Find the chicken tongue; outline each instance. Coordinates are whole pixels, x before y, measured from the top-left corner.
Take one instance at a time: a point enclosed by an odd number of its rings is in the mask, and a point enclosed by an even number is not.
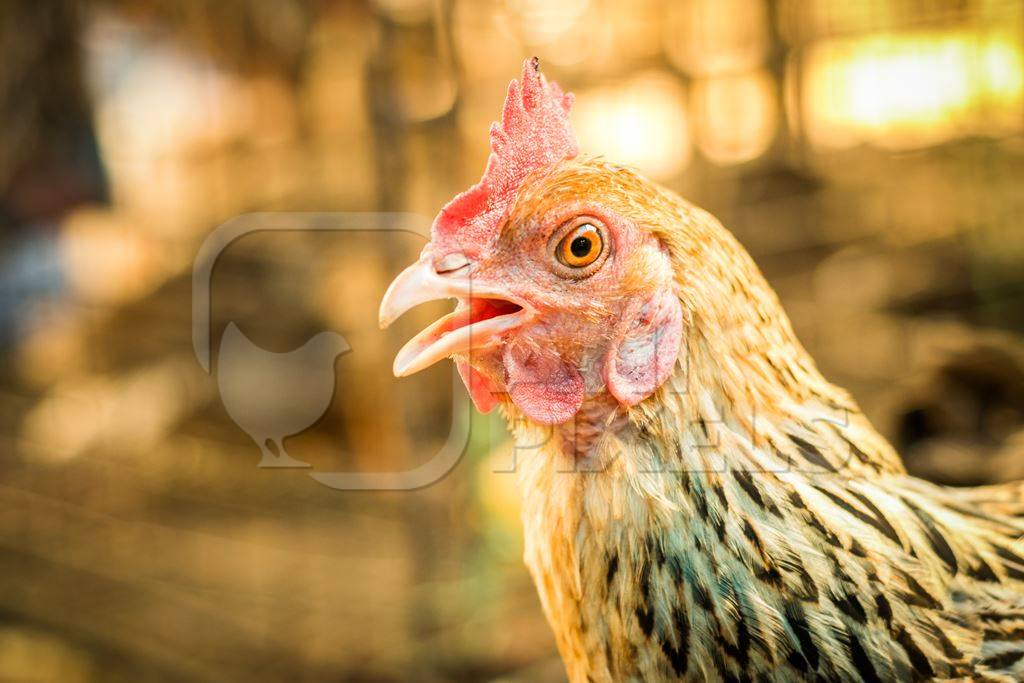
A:
[[[506,382],[511,399],[519,409],[534,421],[544,424],[561,424],[572,418],[581,406],[584,398],[584,383],[578,369],[549,351],[512,343],[503,350],[503,358],[507,376]]]

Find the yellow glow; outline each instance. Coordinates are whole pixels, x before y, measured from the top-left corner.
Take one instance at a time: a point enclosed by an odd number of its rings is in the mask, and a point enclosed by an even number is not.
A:
[[[584,91],[579,94],[573,117],[582,151],[586,154],[599,154],[624,165],[633,166],[654,178],[665,178],[681,171],[690,160],[691,150],[684,89],[676,78],[668,74],[654,72],[641,75],[618,86],[606,87]]]
[[[548,44],[564,36],[576,25],[586,11],[589,4],[589,0],[565,0],[555,3],[544,0],[508,0],[508,8],[516,20],[527,44]]]
[[[108,210],[97,208],[82,208],[69,215],[61,226],[60,239],[61,250],[69,283],[78,297],[89,302],[112,304],[135,300],[148,293],[163,280],[174,260],[160,242],[136,229],[133,220]]]
[[[802,108],[807,134],[813,144],[830,147],[845,147],[864,142],[892,148],[918,147],[941,142],[956,136],[990,129],[993,117],[1013,116],[1019,130],[1024,99],[1024,58],[1019,44],[1005,37],[982,38],[963,31],[943,31],[827,41],[810,49],[804,64]]]
[[[753,68],[761,64],[768,50],[769,44],[767,5],[763,0],[678,0],[667,4],[663,26],[664,45],[667,57],[678,68],[694,75],[708,75]]]
[[[457,54],[473,55],[472,59],[462,59],[460,64],[465,74],[466,82],[474,85],[470,88],[465,88],[460,94],[460,117],[467,98],[471,98],[486,84],[496,81],[507,87],[508,74],[514,74],[521,68],[523,56],[526,52],[520,36],[507,12],[499,12],[493,6],[473,0],[460,0],[455,2],[452,12],[452,34]],[[504,90],[503,86],[498,92],[500,97]]]
[[[773,140],[777,124],[777,105],[772,77],[766,71],[758,70],[740,74],[697,81],[693,86],[692,103],[696,144],[703,154],[715,163],[726,164],[740,163],[754,159],[764,153]]]
[[[27,333],[19,342],[15,350],[16,361],[14,365],[20,378],[31,386],[42,387],[81,369],[87,358],[86,340],[87,324],[72,306],[37,306],[32,311]]]
[[[99,375],[73,376],[55,385],[23,418],[20,434],[25,451],[41,459],[56,462],[71,460],[92,448],[102,446],[120,453],[136,455],[145,454],[164,436],[186,410],[209,391],[189,357],[173,357],[119,377]]]
[[[1014,103],[1019,106],[1021,102],[1021,94],[1024,90],[1024,56],[1019,43],[1014,43],[1007,40],[992,41],[985,45],[979,56],[980,66],[982,71],[983,85],[989,95],[996,101]]]
[[[411,25],[430,20],[433,9],[433,3],[429,0],[373,0],[372,4],[383,14],[393,21],[400,24]]]
[[[487,455],[482,465],[477,471],[478,486],[487,491],[488,495],[480,498],[480,502],[484,513],[491,523],[495,523],[512,533],[518,533],[520,528],[521,498],[516,474],[517,458],[523,458],[522,454],[517,454],[511,442],[506,441],[499,444]]]

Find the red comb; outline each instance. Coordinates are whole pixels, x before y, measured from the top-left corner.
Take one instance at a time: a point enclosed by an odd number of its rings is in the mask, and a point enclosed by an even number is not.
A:
[[[514,80],[509,85],[500,123],[493,123],[490,130],[491,150],[484,175],[478,183],[454,198],[444,207],[434,221],[432,238],[436,248],[441,246],[441,252],[461,251],[470,257],[481,256],[494,241],[521,184],[530,173],[576,155],[578,148],[568,115],[573,102],[572,93],[563,93],[556,83],[547,81],[539,70],[539,60],[535,57],[524,62],[521,83]]]

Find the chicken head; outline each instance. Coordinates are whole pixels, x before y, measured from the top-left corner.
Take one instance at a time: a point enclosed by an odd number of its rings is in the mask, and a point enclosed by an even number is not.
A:
[[[635,177],[599,161],[576,161],[577,145],[567,116],[573,98],[542,77],[535,59],[525,63],[521,82],[511,82],[501,120],[491,130],[492,151],[482,181],[447,204],[433,223],[432,238],[417,261],[393,281],[381,303],[380,320],[383,327],[415,305],[440,298],[455,298],[457,309],[412,338],[395,357],[394,372],[399,376],[411,374],[443,359],[453,358],[477,408],[485,413],[507,400],[534,422],[557,425],[571,420],[587,398],[606,393],[623,406],[633,406],[652,394],[671,374],[680,354],[683,316],[668,252],[655,235],[643,225],[645,213],[637,210],[635,194],[626,185]]]

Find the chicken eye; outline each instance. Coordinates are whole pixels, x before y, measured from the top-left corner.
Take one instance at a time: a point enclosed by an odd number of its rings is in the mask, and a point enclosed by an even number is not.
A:
[[[572,268],[583,268],[592,264],[601,256],[604,249],[604,241],[600,231],[593,225],[589,223],[583,223],[570,231],[560,241],[556,249],[556,256],[561,263]]]

